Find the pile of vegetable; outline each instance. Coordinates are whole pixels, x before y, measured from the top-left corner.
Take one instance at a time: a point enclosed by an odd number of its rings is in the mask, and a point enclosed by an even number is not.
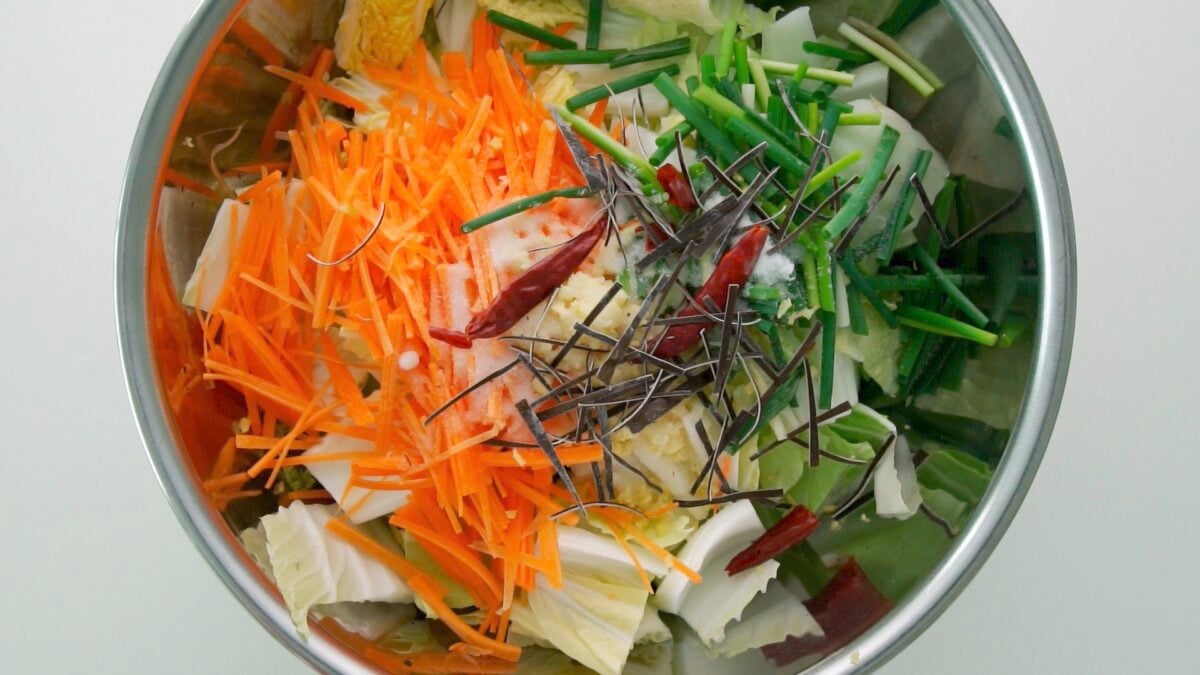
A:
[[[937,2],[902,0],[816,32],[826,7],[762,8],[735,0],[478,0],[347,0],[333,41],[304,52],[245,19],[233,34],[287,84],[250,165],[223,171],[218,158],[244,129],[211,150],[211,181],[167,174],[178,189],[217,198],[212,231],[183,292],[197,363],[181,368],[170,395],[178,408],[195,392],[215,392],[238,411],[233,428],[212,431],[221,442],[204,485],[282,595],[302,635],[313,619],[387,669],[409,672],[671,672],[678,645],[752,669],[819,657],[841,648],[889,611],[945,552],[985,491],[1016,411],[996,406],[992,381],[1022,382],[1035,281],[1022,234],[997,234],[995,224],[1019,217],[1024,197],[957,172],[910,121],[887,105],[890,94],[931,101],[948,85],[920,58],[922,23],[940,20]]]

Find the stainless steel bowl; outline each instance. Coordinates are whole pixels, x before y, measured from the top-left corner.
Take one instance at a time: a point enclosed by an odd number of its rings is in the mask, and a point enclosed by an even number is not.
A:
[[[116,291],[120,342],[129,394],[147,451],[172,508],[198,549],[227,586],[264,627],[300,658],[324,672],[369,671],[372,666],[325,632],[317,629],[306,643],[298,638],[279,596],[244,553],[232,531],[204,493],[176,417],[155,357],[165,348],[155,340],[161,319],[152,312],[149,294],[150,261],[162,261],[158,247],[165,247],[170,276],[178,280],[195,259],[204,232],[203,219],[212,215],[200,204],[183,204],[164,217],[159,213],[165,169],[195,163],[184,140],[190,129],[214,128],[248,116],[260,130],[265,113],[259,89],[274,86],[236,78],[225,81],[212,75],[226,55],[218,48],[249,3],[244,0],[205,0],[175,44],[152,91],[134,142],[123,189],[116,252]],[[944,559],[890,614],[854,642],[811,667],[811,673],[843,673],[873,670],[912,641],[944,610],[980,568],[1009,525],[1029,487],[1048,442],[1067,375],[1075,310],[1075,254],[1067,183],[1053,131],[1032,77],[1006,29],[986,0],[944,0],[955,28],[948,40],[968,45],[993,105],[1011,120],[1024,174],[1023,181],[1032,202],[1041,275],[1035,342],[1023,402],[996,475],[983,501]],[[315,15],[301,29],[312,29],[323,22]],[[284,4],[311,9],[318,4],[293,1]]]

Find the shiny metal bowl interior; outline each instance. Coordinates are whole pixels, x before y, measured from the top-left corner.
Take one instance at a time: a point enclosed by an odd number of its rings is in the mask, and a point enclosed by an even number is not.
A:
[[[269,110],[254,83],[219,92],[227,115],[226,121],[197,119],[192,108],[203,72],[221,57],[218,47],[248,3],[243,0],[205,0],[173,48],[152,91],[135,140],[124,186],[117,240],[116,288],[120,342],[129,392],[143,439],[164,491],[182,525],[219,577],[263,626],[300,658],[324,672],[370,671],[369,663],[316,626],[308,642],[299,640],[278,595],[243,552],[234,535],[201,489],[156,365],[152,315],[148,308],[148,262],[154,246],[171,247],[174,260],[193,260],[203,239],[203,208],[195,212],[196,223],[161,223],[158,213],[164,170],[170,165],[188,161],[179,144],[188,126],[233,126],[240,117],[260,126]],[[993,483],[973,517],[939,565],[888,616],[848,646],[812,666],[809,672],[841,673],[873,670],[913,640],[941,613],[979,569],[1008,526],[1032,480],[1049,439],[1067,373],[1074,319],[1075,273],[1072,222],[1066,180],[1050,123],[1031,77],[1014,43],[986,0],[945,0],[945,7],[978,61],[975,65],[994,89],[994,105],[1011,120],[1037,225],[1037,252],[1041,273],[1036,336],[1023,403]],[[187,270],[171,269],[176,281]],[[292,2],[311,11],[313,3]]]

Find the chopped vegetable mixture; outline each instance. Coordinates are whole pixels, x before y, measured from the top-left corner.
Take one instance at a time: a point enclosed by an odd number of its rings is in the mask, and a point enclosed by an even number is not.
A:
[[[841,648],[886,613],[947,549],[987,487],[1013,415],[992,405],[984,375],[1018,371],[1027,357],[1034,275],[1021,236],[990,229],[1022,208],[1024,194],[993,187],[959,171],[888,99],[933,100],[947,85],[920,38],[938,3],[903,0],[819,31],[822,2],[784,9],[729,0],[348,0],[332,41],[304,52],[243,21],[235,33],[286,87],[250,167],[224,170],[214,147],[211,181],[167,174],[173,190],[217,197],[212,230],[182,294],[196,337],[198,371],[182,371],[171,401],[183,405],[192,389],[222,392],[238,413],[203,484],[282,596],[303,636],[311,618],[386,669],[408,672],[672,672],[670,642],[697,642],[709,656],[783,665]]]

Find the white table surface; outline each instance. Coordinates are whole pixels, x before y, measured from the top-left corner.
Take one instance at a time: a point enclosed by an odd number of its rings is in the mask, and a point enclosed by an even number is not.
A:
[[[1200,39],[1200,5],[1184,0],[1146,0],[1140,3],[994,0],[1029,61],[1054,119],[1069,173],[1078,225],[1080,297],[1074,365],[1053,444],[1025,506],[985,569],[934,627],[882,671],[888,673],[1200,672],[1196,638],[1200,585],[1196,582],[1198,438],[1197,347],[1200,343],[1195,262],[1200,246],[1195,206],[1200,189],[1196,44]],[[0,111],[0,188],[3,228],[0,295],[5,321],[0,416],[5,422],[0,470],[0,673],[303,672],[304,668],[252,621],[204,564],[169,511],[148,464],[129,413],[116,350],[111,255],[120,182],[136,121],[161,61],[192,10],[193,0],[154,0],[22,2],[0,1]]]

